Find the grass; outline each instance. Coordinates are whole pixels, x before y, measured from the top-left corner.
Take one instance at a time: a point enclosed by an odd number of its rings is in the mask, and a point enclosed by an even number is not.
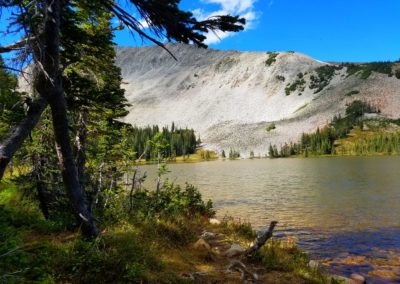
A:
[[[193,283],[184,275],[190,272],[203,272],[219,283],[227,283],[233,277],[238,281],[240,274],[228,276],[220,271],[227,269],[223,258],[211,259],[209,253],[192,249],[202,230],[212,231],[220,235],[223,241],[229,243],[238,242],[245,248],[255,237],[255,233],[250,224],[245,222],[236,222],[229,217],[220,225],[210,225],[205,218],[161,217],[145,218],[135,215],[111,225],[103,226],[102,236],[91,242],[83,241],[79,236],[79,232],[62,231],[54,223],[44,220],[35,201],[27,199],[12,182],[1,182],[0,190],[0,282],[5,283]],[[311,270],[307,265],[308,256],[299,250],[291,243],[290,249],[278,240],[274,240],[252,258],[252,265],[264,269],[261,279],[268,283],[274,279],[275,283],[328,283],[321,273]]]
[[[199,149],[196,153],[183,156],[179,156],[174,158],[167,159],[167,163],[193,163],[209,161],[217,160],[220,158],[219,157],[215,152],[206,150]],[[152,161],[147,161],[143,159],[136,162],[141,165],[152,164],[157,164],[157,161],[151,160]],[[206,151],[207,153],[208,151],[208,155],[204,155]]]

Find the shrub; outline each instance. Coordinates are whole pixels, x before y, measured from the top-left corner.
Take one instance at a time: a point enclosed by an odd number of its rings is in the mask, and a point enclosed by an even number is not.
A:
[[[398,79],[400,79],[400,69],[397,69],[395,72],[395,77]]]
[[[329,65],[324,65],[315,69],[316,76],[311,74],[310,78],[311,80],[309,88],[312,89],[316,89],[313,94],[315,94],[321,91],[327,86],[328,86],[335,73],[336,70],[339,70],[343,67],[339,66]]]
[[[159,216],[167,218],[173,218],[180,217],[191,218],[197,216],[213,217],[215,214],[211,200],[204,202],[200,193],[193,185],[188,184],[187,183],[183,189],[178,185],[174,185],[173,183],[165,182],[163,188],[158,194],[154,191],[143,190],[138,192],[133,195],[133,207],[135,212],[148,217],[155,217]]]
[[[287,97],[288,96],[293,92],[297,90],[301,92],[303,92],[305,90],[305,86],[306,82],[303,78],[299,79],[301,78],[297,79],[291,84],[289,83],[285,89],[285,93]]]
[[[393,76],[393,72],[392,68],[394,64],[393,62],[370,62],[372,63],[360,64],[354,64],[352,63],[344,65],[347,67],[347,75],[350,76],[356,74],[360,74],[360,78],[363,79],[368,79],[372,72],[378,72],[376,73],[386,74],[390,77]]]
[[[269,124],[266,128],[266,131],[270,132],[272,130],[276,129],[276,125],[273,123]]]
[[[267,60],[265,61],[265,65],[267,66],[271,66],[275,61],[276,63],[276,59],[279,54],[280,53],[274,52],[267,52],[268,56],[269,56]]]

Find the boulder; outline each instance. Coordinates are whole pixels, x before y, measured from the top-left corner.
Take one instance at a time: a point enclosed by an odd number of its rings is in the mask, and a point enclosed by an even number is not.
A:
[[[319,262],[314,260],[310,260],[308,264],[308,266],[312,269],[316,270],[320,267],[320,263]]]
[[[224,253],[225,256],[229,258],[230,258],[242,255],[245,251],[239,244],[232,244],[230,248],[226,251]]]
[[[220,225],[221,224],[221,220],[220,222],[219,220],[214,218],[210,218],[209,221],[210,224],[215,225]]]
[[[364,277],[361,275],[356,273],[352,273],[350,277],[353,280],[360,284],[366,283],[365,277]]]
[[[216,234],[211,232],[203,231],[202,235],[201,236],[202,239],[207,240],[214,240],[216,238]]]

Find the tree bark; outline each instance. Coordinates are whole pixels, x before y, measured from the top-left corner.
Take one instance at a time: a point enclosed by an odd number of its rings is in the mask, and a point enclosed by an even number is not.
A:
[[[26,139],[37,124],[43,112],[48,104],[46,100],[42,97],[40,97],[31,104],[28,110],[27,116],[23,119],[15,129],[11,135],[0,145],[0,180],[3,178],[6,168],[16,152],[22,145],[25,139]]]
[[[77,167],[74,158],[70,140],[69,133],[66,102],[64,96],[61,76],[62,72],[60,65],[60,19],[61,5],[60,0],[46,0],[46,11],[47,15],[44,25],[44,30],[41,45],[43,48],[36,51],[35,58],[40,64],[41,69],[35,82],[35,86],[38,92],[46,98],[51,108],[54,132],[56,144],[56,149],[61,169],[64,184],[71,204],[77,219],[81,223],[82,235],[86,238],[92,238],[98,236],[99,232],[96,226],[92,215],[88,208],[84,191],[79,182]]]

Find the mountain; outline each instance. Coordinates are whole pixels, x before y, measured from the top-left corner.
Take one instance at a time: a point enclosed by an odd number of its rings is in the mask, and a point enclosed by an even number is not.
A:
[[[297,52],[245,52],[204,49],[182,44],[168,44],[167,48],[175,55],[176,60],[160,47],[118,47],[116,64],[121,68],[127,98],[132,105],[124,121],[140,126],[157,124],[161,126],[168,125],[174,122],[176,126],[194,128],[200,136],[205,148],[217,151],[233,149],[238,150],[245,156],[252,150],[257,155],[267,154],[269,144],[281,145],[286,142],[297,142],[303,132],[309,133],[328,124],[333,116],[344,113],[347,104],[355,100],[363,100],[379,108],[382,115],[391,118],[398,118],[400,107],[400,77],[400,65],[396,63],[343,64],[322,62]]]

